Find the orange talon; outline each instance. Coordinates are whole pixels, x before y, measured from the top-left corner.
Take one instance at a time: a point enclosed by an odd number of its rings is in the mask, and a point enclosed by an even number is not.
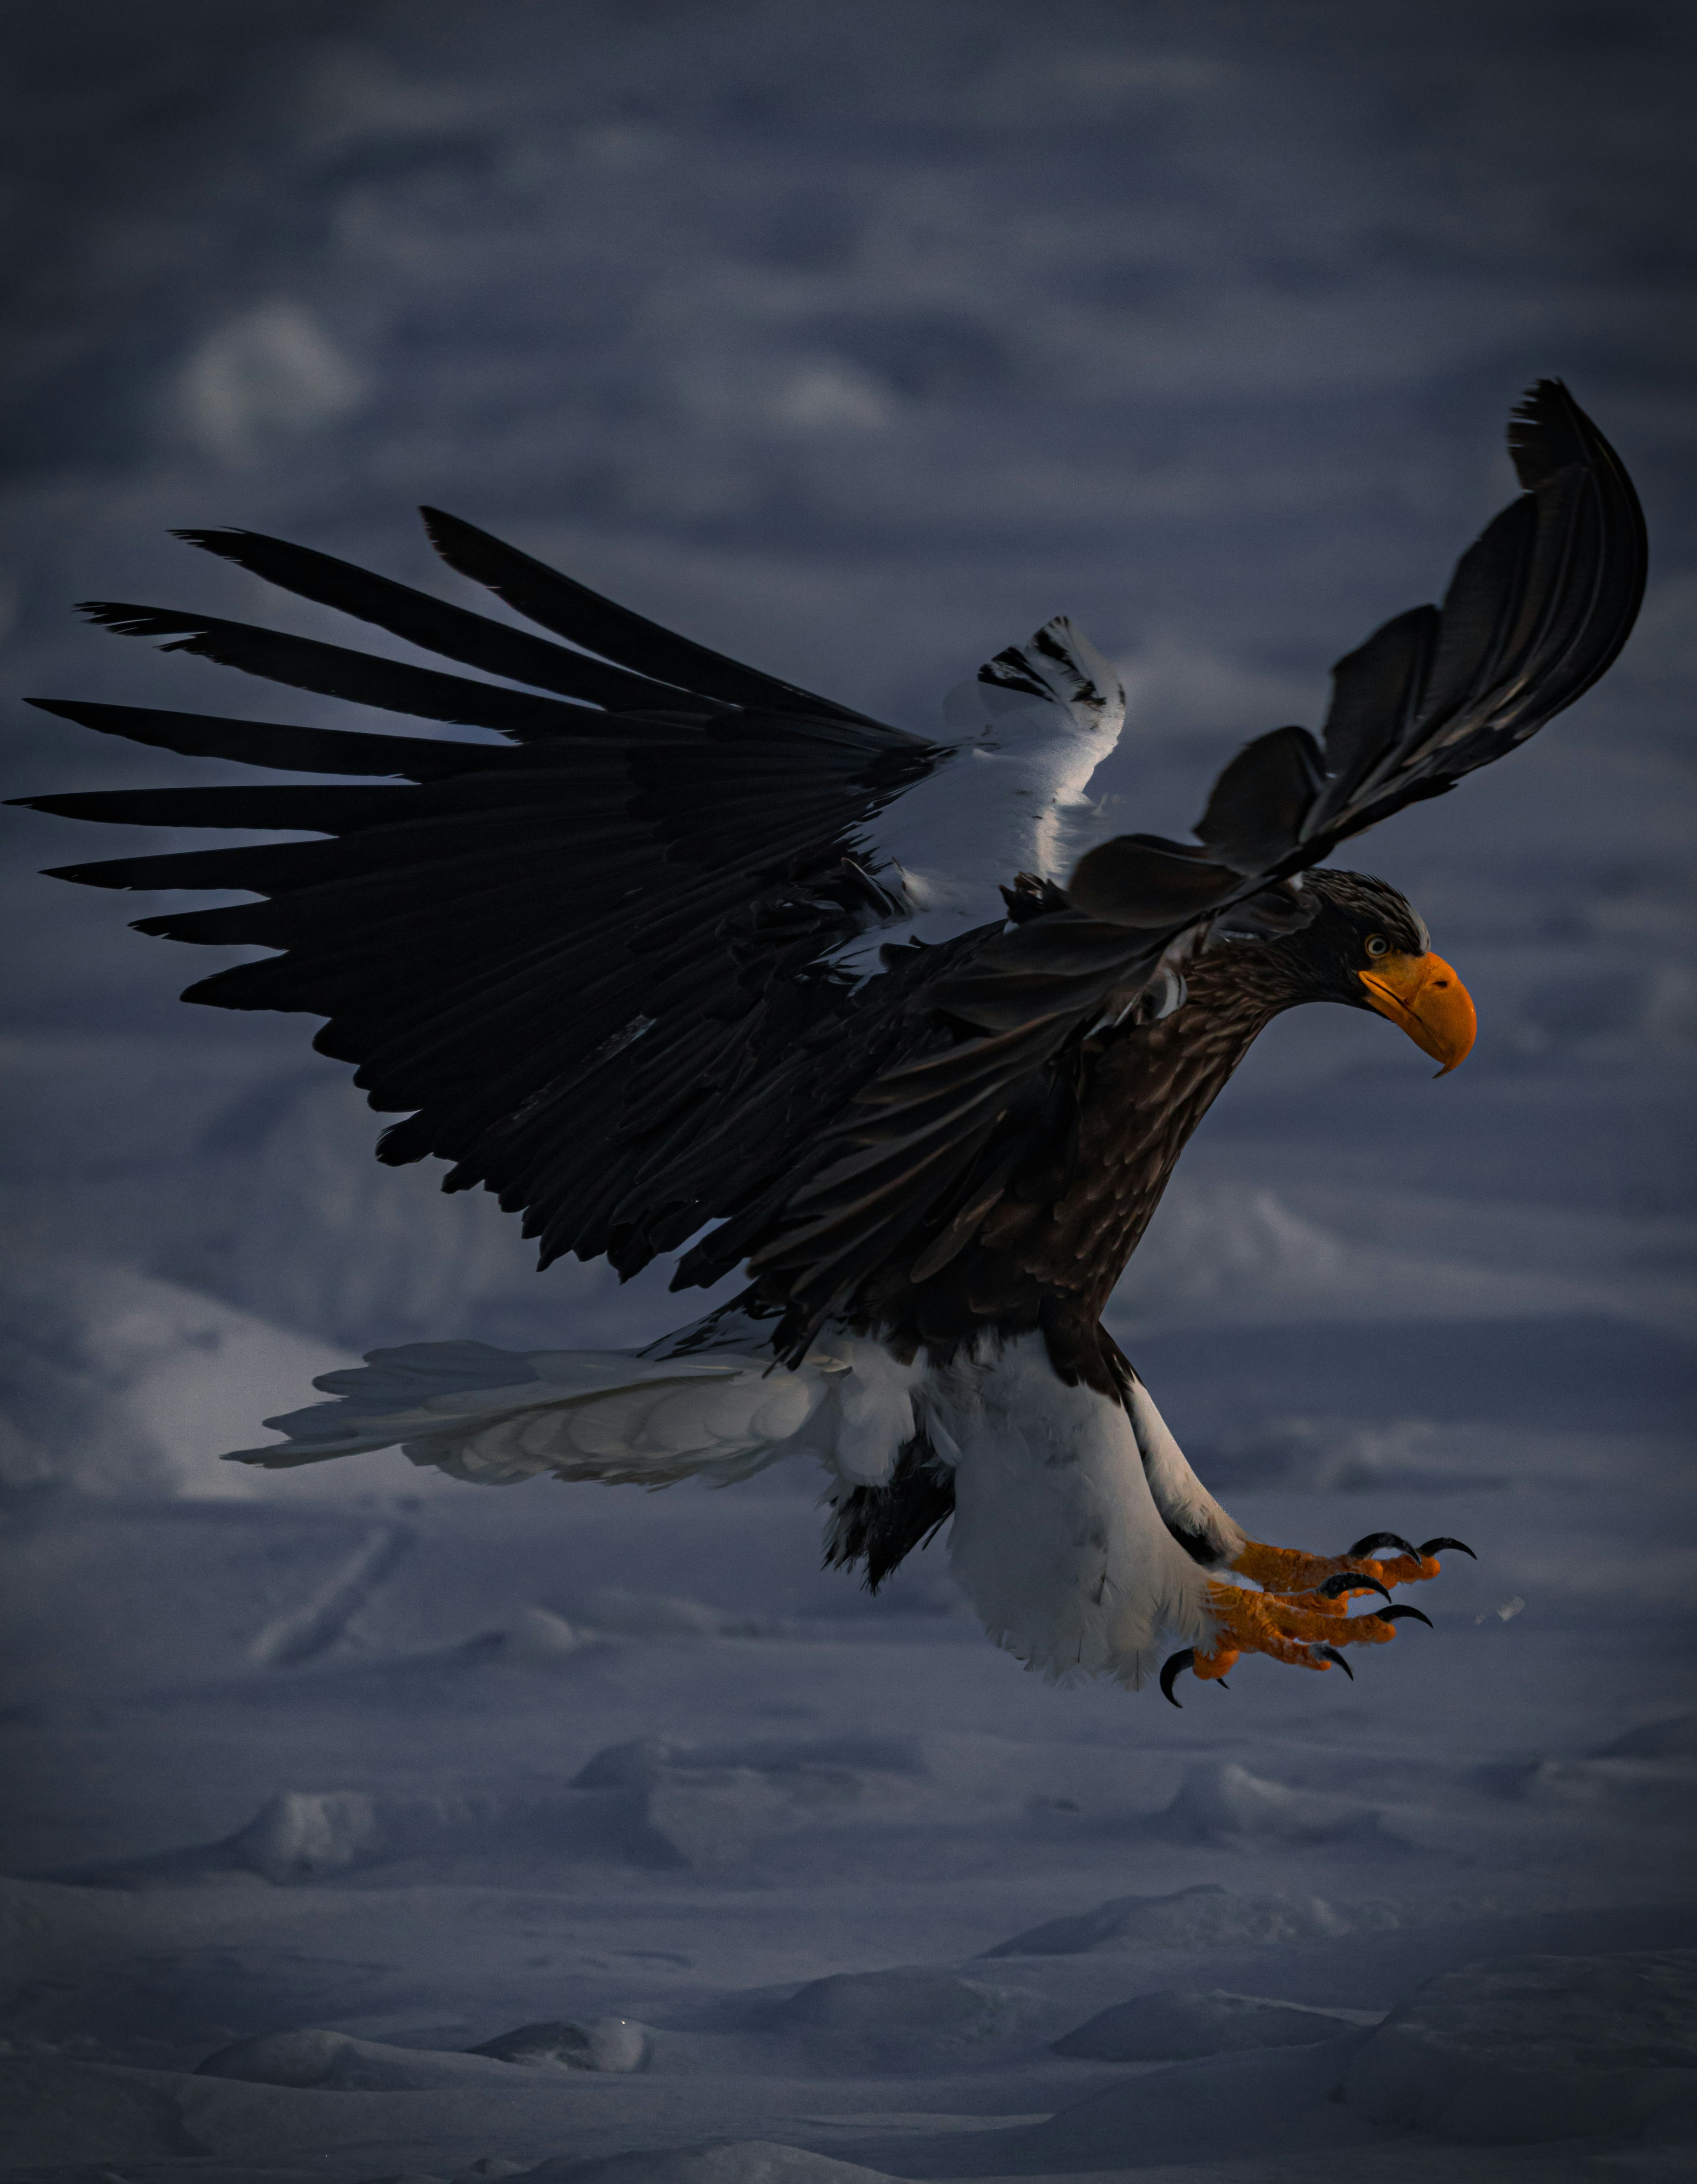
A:
[[[1368,1556],[1321,1557],[1250,1541],[1229,1566],[1236,1574],[1248,1578],[1270,1593],[1289,1595],[1314,1591],[1328,1579],[1344,1574],[1361,1574],[1392,1586],[1429,1580],[1442,1574],[1442,1567],[1435,1556],[1411,1552],[1382,1561]]]
[[[1228,1641],[1224,1641],[1214,1652],[1196,1652],[1192,1663],[1194,1674],[1202,1681],[1222,1680],[1237,1663],[1241,1657],[1238,1649]]]
[[[1338,1560],[1250,1541],[1230,1565],[1231,1569],[1267,1590],[1280,1591],[1308,1590],[1344,1566]]]
[[[1197,1650],[1193,1667],[1198,1676],[1218,1678],[1244,1652],[1264,1653],[1288,1664],[1320,1670],[1328,1664],[1319,1655],[1320,1647],[1341,1644],[1384,1644],[1395,1635],[1393,1624],[1371,1614],[1350,1618],[1343,1599],[1331,1600],[1322,1595],[1277,1596],[1216,1583],[1209,1587],[1209,1605],[1220,1627],[1211,1648]]]
[[[1209,1606],[1217,1624],[1211,1645],[1186,1648],[1166,1661],[1159,1678],[1162,1692],[1176,1707],[1173,1682],[1186,1669],[1203,1681],[1220,1681],[1247,1652],[1262,1653],[1290,1665],[1320,1672],[1335,1664],[1351,1673],[1338,1645],[1383,1645],[1394,1638],[1397,1621],[1412,1618],[1431,1626],[1429,1618],[1416,1608],[1393,1604],[1352,1617],[1348,1603],[1364,1594],[1389,1600],[1391,1586],[1426,1580],[1442,1574],[1434,1550],[1450,1546],[1471,1553],[1461,1542],[1440,1538],[1385,1561],[1366,1554],[1323,1557],[1250,1541],[1229,1567],[1261,1590],[1213,1580],[1208,1587]],[[1356,1544],[1362,1548],[1408,1545],[1393,1535],[1375,1533]]]

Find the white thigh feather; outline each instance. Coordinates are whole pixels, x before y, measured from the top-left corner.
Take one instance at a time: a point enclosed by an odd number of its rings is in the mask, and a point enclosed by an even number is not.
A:
[[[1169,1532],[1151,1490],[1133,1421],[1119,1402],[1082,1384],[1068,1387],[1056,1378],[1039,1335],[1026,1335],[978,1366],[951,1368],[953,1400],[944,1413],[957,1445],[955,1518],[950,1541],[950,1568],[995,1641],[1033,1668],[1061,1680],[1106,1674],[1134,1688],[1158,1667],[1169,1642],[1205,1643],[1214,1628],[1208,1604],[1207,1576]]]
[[[1207,1544],[1219,1561],[1230,1563],[1248,1545],[1248,1535],[1209,1493],[1197,1477],[1142,1383],[1134,1377],[1126,1398],[1126,1410],[1141,1455],[1144,1474],[1156,1507],[1166,1525]]]

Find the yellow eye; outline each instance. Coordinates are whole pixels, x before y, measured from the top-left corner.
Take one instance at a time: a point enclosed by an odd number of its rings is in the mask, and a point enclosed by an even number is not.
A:
[[[1365,943],[1365,951],[1370,958],[1382,957],[1389,950],[1389,943],[1382,936],[1376,934],[1368,938]]]

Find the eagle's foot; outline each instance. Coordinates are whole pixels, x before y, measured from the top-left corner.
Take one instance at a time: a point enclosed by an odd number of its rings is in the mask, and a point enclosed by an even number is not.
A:
[[[1389,1601],[1388,1585],[1359,1564],[1343,1557],[1345,1567],[1331,1566],[1331,1574],[1316,1588],[1288,1593],[1259,1592],[1218,1582],[1209,1585],[1209,1605],[1218,1628],[1209,1647],[1186,1648],[1167,1661],[1159,1679],[1164,1695],[1176,1706],[1172,1686],[1177,1674],[1188,1668],[1203,1681],[1223,1680],[1246,1652],[1262,1653],[1288,1664],[1322,1671],[1336,1664],[1353,1680],[1353,1673],[1339,1646],[1387,1644],[1394,1635],[1394,1623],[1404,1618],[1430,1622],[1418,1608],[1392,1606],[1352,1618],[1347,1602],[1358,1593],[1373,1592]],[[1319,1558],[1290,1556],[1290,1561],[1307,1566],[1318,1564]]]
[[[1427,1580],[1442,1574],[1438,1554],[1451,1548],[1473,1557],[1473,1551],[1458,1540],[1441,1535],[1416,1546],[1395,1534],[1381,1532],[1366,1535],[1343,1557],[1320,1556],[1251,1541],[1228,1567],[1262,1587],[1264,1592],[1282,1595],[1309,1592],[1329,1581],[1353,1573],[1382,1587]],[[1387,1546],[1400,1551],[1387,1560],[1376,1557],[1375,1551]]]

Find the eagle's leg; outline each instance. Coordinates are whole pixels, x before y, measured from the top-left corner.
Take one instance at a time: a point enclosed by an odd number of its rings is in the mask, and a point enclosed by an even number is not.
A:
[[[1439,1552],[1451,1548],[1471,1555],[1464,1543],[1448,1537],[1433,1538],[1417,1547],[1393,1533],[1378,1532],[1364,1536],[1346,1555],[1326,1557],[1251,1540],[1197,1479],[1142,1381],[1102,1329],[1101,1337],[1124,1370],[1124,1405],[1131,1421],[1150,1490],[1168,1529],[1205,1568],[1225,1568],[1259,1586],[1264,1595],[1309,1595],[1331,1582],[1359,1575],[1361,1592],[1430,1580],[1441,1574]],[[1398,1549],[1394,1556],[1381,1559],[1375,1550]]]
[[[1124,1396],[1150,1492],[1167,1529],[1204,1568],[1226,1568],[1250,1582],[1246,1586],[1209,1580],[1206,1601],[1215,1626],[1211,1640],[1171,1657],[1161,1674],[1161,1688],[1171,1700],[1173,1676],[1186,1667],[1203,1680],[1219,1680],[1245,1652],[1261,1652],[1292,1665],[1319,1669],[1345,1663],[1338,1646],[1387,1643],[1399,1618],[1427,1619],[1413,1607],[1391,1606],[1351,1618],[1347,1603],[1358,1594],[1375,1594],[1388,1602],[1392,1587],[1440,1575],[1439,1552],[1452,1547],[1471,1554],[1461,1542],[1440,1536],[1418,1547],[1391,1533],[1370,1533],[1343,1557],[1324,1557],[1251,1540],[1197,1481],[1141,1380],[1127,1365]],[[1373,1552],[1385,1547],[1399,1551],[1382,1560]]]

